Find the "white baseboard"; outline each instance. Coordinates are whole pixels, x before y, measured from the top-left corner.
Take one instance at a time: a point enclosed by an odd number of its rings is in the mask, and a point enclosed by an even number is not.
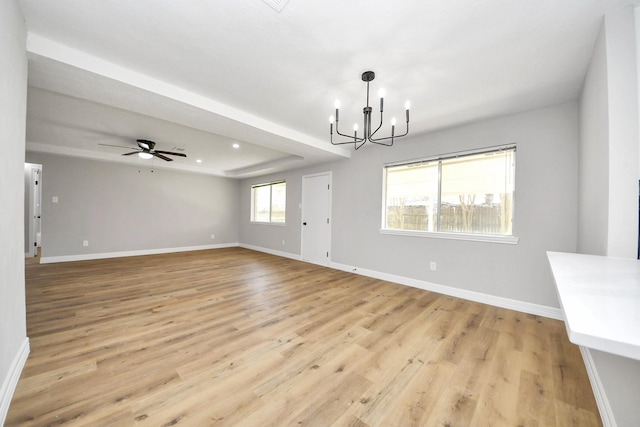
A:
[[[239,246],[243,248],[278,256],[292,259],[296,260],[301,261],[301,256],[297,254],[288,253],[288,252],[279,251],[267,248],[251,245],[240,243]]]
[[[378,279],[392,282],[425,290],[477,302],[499,307],[559,320],[564,320],[562,313],[560,308],[545,306],[506,298],[437,284],[401,276],[341,264],[332,262],[329,267]]]
[[[129,251],[104,253],[98,253],[63,256],[41,257],[40,264],[65,262],[113,258],[148,255],[201,250],[216,249],[240,246],[238,243],[228,243],[222,244],[184,247]]]
[[[26,336],[18,352],[14,358],[7,376],[3,381],[0,391],[0,425],[4,425],[9,408],[14,392],[30,351],[29,338]]]
[[[560,308],[550,307],[481,293],[437,284],[401,276],[356,267],[333,262],[330,262],[329,267],[335,269],[379,279],[438,293],[495,306],[563,321],[564,319]],[[296,260],[302,261],[301,255],[278,251],[262,247],[242,243],[238,246],[248,249],[263,252]]]
[[[617,427],[612,409],[610,405],[600,377],[596,367],[589,348],[581,346],[579,346],[587,372],[604,427]]]

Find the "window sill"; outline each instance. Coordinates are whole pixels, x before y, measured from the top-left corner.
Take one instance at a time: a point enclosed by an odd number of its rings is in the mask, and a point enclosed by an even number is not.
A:
[[[259,225],[281,226],[286,226],[286,222],[282,223],[270,222],[250,221],[250,224]]]
[[[459,233],[437,232],[416,231],[402,230],[381,229],[380,234],[397,235],[443,239],[454,240],[473,241],[489,243],[509,244],[516,245],[519,241],[519,237],[512,236],[494,235],[471,234]]]

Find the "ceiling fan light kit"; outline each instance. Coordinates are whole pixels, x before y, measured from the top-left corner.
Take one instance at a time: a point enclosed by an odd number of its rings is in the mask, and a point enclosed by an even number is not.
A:
[[[335,117],[330,115],[330,140],[332,145],[354,144],[355,151],[367,142],[387,146],[392,146],[395,139],[406,136],[409,130],[409,112],[410,104],[407,100],[405,104],[406,132],[400,135],[395,135],[396,117],[391,118],[391,135],[386,137],[378,138],[373,137],[381,129],[383,122],[384,100],[385,91],[381,88],[379,92],[380,104],[380,122],[378,126],[374,131],[372,128],[372,107],[369,106],[369,83],[374,80],[376,74],[372,71],[365,71],[362,75],[362,81],[366,82],[367,86],[366,95],[366,105],[363,109],[364,118],[363,123],[363,136],[359,138],[358,133],[359,126],[356,122],[353,127],[354,132],[353,136],[341,133],[338,129],[340,101],[336,100],[335,105]],[[335,133],[350,140],[344,141],[334,142],[333,137],[333,128],[335,122]]]
[[[173,161],[172,158],[167,157],[167,155],[183,157],[186,158],[186,154],[171,151],[155,150],[156,143],[153,141],[142,139],[137,139],[138,149],[135,149],[134,151],[122,154],[124,156],[129,156],[137,153],[139,158],[147,160],[156,157],[166,161]],[[107,144],[99,144],[99,145],[115,147],[124,148],[130,149],[132,147],[127,147],[123,146]]]

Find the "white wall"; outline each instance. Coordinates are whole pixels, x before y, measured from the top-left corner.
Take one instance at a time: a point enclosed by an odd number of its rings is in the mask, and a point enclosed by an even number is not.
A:
[[[269,249],[275,253],[280,252],[295,255],[300,255],[301,245],[301,208],[300,210],[302,185],[300,171],[295,169],[294,171],[287,171],[260,177],[247,179],[239,183],[240,200],[239,205],[239,241],[245,244]],[[286,180],[287,188],[286,213],[286,223],[282,225],[259,224],[250,222],[251,197],[251,185],[275,181]],[[318,169],[318,165],[312,168]]]
[[[588,70],[580,100],[580,126],[578,235],[577,248],[580,253],[599,255],[606,255],[608,250],[609,175],[609,140],[608,97],[605,32],[600,31]]]
[[[27,76],[26,39],[26,29],[20,8],[17,0],[0,1],[0,26],[2,33],[0,40],[0,149],[0,197],[3,206],[0,210],[0,424],[3,423],[13,391],[28,351],[28,341],[26,335],[24,260],[24,166]]]
[[[635,18],[633,5],[622,8],[614,9],[606,14],[604,23],[606,35],[606,41],[609,123],[609,205],[608,226],[609,234],[607,255],[617,257],[637,258],[638,242],[638,180],[640,176],[637,160],[639,155],[638,128],[638,108],[635,36]]]
[[[578,108],[574,102],[462,126],[435,133],[398,140],[393,148],[365,146],[349,159],[280,174],[242,181],[240,237],[242,243],[300,256],[300,212],[302,175],[329,170],[333,171],[332,232],[331,262],[499,297],[550,307],[559,307],[545,251],[575,251],[577,230],[578,134]],[[449,240],[380,234],[382,204],[382,176],[384,163],[509,143],[517,143],[516,187],[514,233],[521,240],[515,245]],[[275,179],[287,179],[287,227],[262,226],[249,223],[250,184]],[[429,270],[429,261],[436,261],[438,268],[435,272]],[[295,242],[289,247],[282,248],[281,239]]]
[[[27,152],[28,162],[43,164],[42,183],[42,255],[44,259],[54,257],[85,256],[135,251],[147,251],[238,243],[238,217],[239,185],[237,181],[213,176],[155,168],[152,173],[151,163],[141,161],[141,167],[124,164],[90,160],[48,154]],[[82,246],[84,239],[89,241],[89,247]],[[58,197],[58,203],[53,203],[53,196]]]
[[[637,258],[638,242],[638,180],[640,176],[638,158],[640,152],[638,140],[639,131],[635,17],[634,7],[628,7],[611,10],[605,17],[589,66],[580,101],[581,122],[579,199],[580,203],[578,249],[581,253],[631,258]]]
[[[634,10],[634,15],[636,51],[636,71],[637,93],[637,98],[640,102],[640,7],[636,7]],[[638,110],[638,131],[640,135],[640,104]],[[640,171],[640,150],[638,150],[639,157],[638,160],[638,167]]]
[[[578,243],[578,251],[582,253],[630,258],[636,258],[638,241],[638,192],[639,166],[638,113],[637,102],[638,96],[635,21],[635,9],[631,6],[610,11],[605,17],[591,60],[580,100],[580,172],[579,191],[580,205]],[[609,406],[600,407],[601,412],[619,426],[637,425],[640,415],[638,400],[640,393],[640,362],[599,351],[585,349],[592,361],[595,374],[592,381],[596,388],[596,395],[601,394]]]
[[[610,409],[610,414],[617,427],[638,426],[640,418],[640,409],[638,405],[640,397],[640,362],[635,360],[591,349],[589,352],[598,373],[598,379],[601,384],[601,390],[606,396]]]

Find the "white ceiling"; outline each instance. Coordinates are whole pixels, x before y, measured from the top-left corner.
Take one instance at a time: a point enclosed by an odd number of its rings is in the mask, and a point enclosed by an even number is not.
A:
[[[291,0],[279,13],[260,0],[100,0],[21,0],[28,30],[29,82],[27,121],[27,149],[117,161],[144,162],[135,156],[121,157],[121,149],[97,145],[101,143],[135,147],[135,138],[153,139],[161,150],[184,148],[188,157],[170,163],[155,159],[153,164],[238,178],[349,157],[354,149],[329,144],[328,121],[336,97],[342,101],[341,123],[361,121],[366,86],[360,78],[362,72],[371,69],[377,74],[372,86],[372,104],[377,112],[377,89],[385,87],[385,119],[395,114],[402,123],[404,99],[411,99],[411,135],[417,135],[445,127],[577,99],[604,12],[639,0],[405,0],[398,2],[367,0]]]

